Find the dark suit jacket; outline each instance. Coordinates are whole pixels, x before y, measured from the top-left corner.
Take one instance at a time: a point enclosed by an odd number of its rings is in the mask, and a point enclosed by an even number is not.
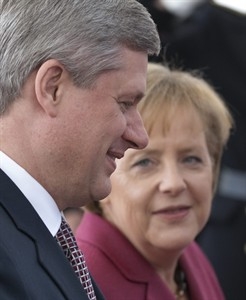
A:
[[[0,170],[0,299],[3,300],[56,300],[60,299],[81,300],[88,298],[83,288],[59,246],[30,203],[16,186],[2,170]],[[102,300],[103,298],[99,290],[94,284],[95,291],[97,295],[97,300]]]

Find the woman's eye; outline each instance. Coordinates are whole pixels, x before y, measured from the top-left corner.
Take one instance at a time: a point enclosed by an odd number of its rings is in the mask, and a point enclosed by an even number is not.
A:
[[[186,163],[191,164],[193,165],[198,164],[202,162],[202,159],[200,157],[196,156],[189,156],[185,158],[184,161]]]
[[[151,165],[151,160],[149,159],[143,159],[141,160],[140,160],[135,163],[134,164],[133,166],[147,167]]]

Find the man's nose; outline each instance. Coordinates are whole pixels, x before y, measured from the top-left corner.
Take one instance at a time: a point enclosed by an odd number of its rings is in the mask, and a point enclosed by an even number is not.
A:
[[[131,146],[129,147],[136,149],[142,149],[146,147],[148,143],[149,138],[145,128],[143,124],[142,118],[138,112],[136,112],[132,117],[132,119],[130,123],[129,121],[125,132],[124,133],[124,139],[128,141],[129,142]]]

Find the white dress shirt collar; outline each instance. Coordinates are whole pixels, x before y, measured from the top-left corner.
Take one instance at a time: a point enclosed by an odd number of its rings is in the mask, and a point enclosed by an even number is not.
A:
[[[5,172],[21,191],[25,196],[34,208],[46,226],[53,236],[55,236],[60,226],[61,222],[61,213],[58,208],[54,200],[50,195],[33,177],[14,161],[4,153],[0,150],[0,165],[1,169]]]

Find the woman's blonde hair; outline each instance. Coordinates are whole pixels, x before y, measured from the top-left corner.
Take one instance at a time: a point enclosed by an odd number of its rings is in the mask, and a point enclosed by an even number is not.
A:
[[[198,115],[202,122],[204,128],[208,149],[211,157],[214,163],[214,183],[213,187],[215,191],[219,172],[222,153],[227,142],[234,123],[232,116],[224,101],[214,89],[214,88],[203,79],[197,75],[180,70],[172,70],[166,66],[149,62],[147,74],[147,87],[144,99],[140,102],[138,107],[146,129],[149,135],[151,135],[151,131],[156,121],[161,120],[164,132],[168,130],[171,121],[175,119],[175,114],[177,110],[182,110],[193,109]]]

